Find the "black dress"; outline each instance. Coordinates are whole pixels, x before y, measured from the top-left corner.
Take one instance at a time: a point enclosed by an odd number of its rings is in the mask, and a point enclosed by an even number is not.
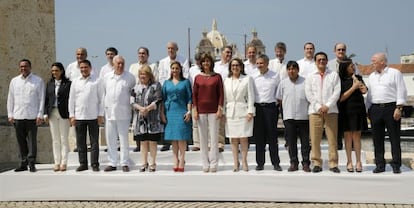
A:
[[[367,116],[366,109],[363,96],[360,90],[355,90],[349,98],[339,103],[339,120],[340,128],[341,132],[348,131],[358,131],[367,130],[368,127],[367,122]],[[341,95],[353,86],[353,81],[352,77],[347,77],[341,80]],[[362,77],[358,75],[355,75],[359,80],[363,82]]]

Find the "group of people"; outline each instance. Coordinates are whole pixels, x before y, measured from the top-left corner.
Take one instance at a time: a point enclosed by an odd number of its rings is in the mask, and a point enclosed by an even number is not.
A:
[[[400,173],[401,159],[400,134],[401,112],[407,97],[407,92],[401,71],[388,67],[385,53],[375,53],[370,60],[375,71],[369,75],[367,84],[363,80],[351,59],[346,56],[346,45],[340,42],[334,46],[335,59],[328,62],[328,55],[324,52],[315,53],[315,45],[309,42],[304,45],[304,58],[297,61],[285,61],[286,43],[278,42],[274,48],[276,58],[271,60],[264,54],[257,55],[255,46],[247,47],[247,61],[232,57],[232,47],[227,46],[222,50],[221,59],[217,63],[209,53],[195,54],[195,65],[190,68],[188,60],[178,55],[178,45],[171,41],[167,45],[168,56],[160,61],[158,65],[148,63],[149,50],[143,46],[138,49],[138,63],[132,64],[129,71],[125,70],[125,60],[113,46],[106,50],[107,64],[99,70],[93,68],[85,48],[79,48],[76,52],[77,60],[65,69],[60,62],[53,63],[51,67],[51,78],[45,86],[41,78],[31,73],[31,62],[23,58],[19,63],[20,75],[12,79],[10,83],[7,106],[9,122],[14,125],[19,146],[20,165],[16,168],[16,172],[28,170],[35,173],[37,126],[44,121],[49,124],[53,142],[54,172],[67,170],[68,137],[72,128],[75,135],[80,165],[75,171],[88,170],[87,137],[91,146],[90,164],[93,171],[100,171],[99,156],[99,126],[104,124],[109,162],[104,171],[115,171],[119,165],[125,173],[130,171],[128,134],[131,123],[138,149],[141,153],[141,172],[156,171],[157,144],[162,138],[173,146],[173,172],[184,172],[187,142],[193,139],[193,151],[200,151],[203,172],[214,172],[218,171],[219,155],[224,147],[226,137],[230,139],[233,158],[233,171],[248,170],[247,156],[250,142],[254,142],[256,149],[256,171],[264,170],[266,144],[269,151],[270,159],[274,170],[282,172],[278,149],[277,122],[280,113],[285,127],[285,137],[290,159],[289,172],[299,170],[297,139],[301,141],[302,170],[306,172],[321,172],[323,164],[321,152],[321,141],[325,131],[329,147],[328,162],[329,170],[339,174],[338,159],[338,141],[344,136],[348,172],[362,172],[361,149],[361,131],[367,130],[367,116],[370,120],[374,144],[376,166],[373,173],[385,172],[384,147],[385,127],[389,134],[393,159],[391,163],[394,173]],[[356,164],[352,160],[352,151],[355,152]]]

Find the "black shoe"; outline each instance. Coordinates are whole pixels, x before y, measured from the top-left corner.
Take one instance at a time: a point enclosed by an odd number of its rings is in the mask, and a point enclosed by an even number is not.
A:
[[[340,169],[337,167],[332,167],[334,168],[329,168],[329,170],[335,173],[340,173]]]
[[[264,170],[264,166],[261,165],[257,165],[255,169],[256,171],[260,171]]]
[[[313,173],[317,173],[322,171],[322,168],[319,166],[314,166],[312,170]]]
[[[87,152],[91,152],[91,148],[92,149],[90,145],[87,149]]]
[[[274,165],[273,170],[278,171],[282,171],[282,167],[281,169],[280,165]]]
[[[95,172],[99,172],[100,170],[99,166],[92,166],[92,170]]]
[[[302,171],[303,170],[305,172],[311,172],[310,166],[307,164],[303,165]]]
[[[18,172],[27,171],[28,170],[27,166],[21,166],[17,167],[14,171],[14,172]]]
[[[80,172],[83,171],[88,170],[88,166],[84,165],[80,165],[76,170],[76,172]]]
[[[164,144],[162,148],[161,147],[160,151],[166,151],[170,150],[170,144]]]
[[[78,148],[76,146],[73,151],[74,152],[78,152]]]
[[[298,165],[296,164],[291,164],[289,168],[288,167],[288,172],[291,172],[299,170],[298,169]]]
[[[376,167],[373,171],[373,173],[380,173],[385,172],[385,167]]]
[[[137,147],[133,149],[133,152],[140,152],[140,147]]]
[[[119,148],[118,146],[117,151],[120,151],[120,147]]]
[[[398,167],[393,167],[393,173],[396,174],[400,174],[401,172],[400,168]]]
[[[108,166],[103,170],[106,172],[114,171],[118,168],[112,166]]]
[[[130,170],[128,166],[122,166],[123,173],[124,172],[129,172]]]
[[[222,147],[220,147],[219,150],[220,154],[222,152],[224,152],[224,148]]]
[[[106,148],[105,147],[104,152],[107,152],[109,150]]]
[[[187,151],[189,151],[189,147],[187,143],[186,150]]]
[[[32,172],[36,172],[37,170],[34,164],[30,164],[29,167],[29,171]]]

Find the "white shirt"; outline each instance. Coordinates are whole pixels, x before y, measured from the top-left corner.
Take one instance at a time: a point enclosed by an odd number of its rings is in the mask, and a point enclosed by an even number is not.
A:
[[[109,63],[105,64],[105,65],[101,67],[101,69],[99,73],[99,78],[101,79],[108,73],[112,72],[113,70],[113,66]]]
[[[162,86],[164,82],[164,81],[170,78],[171,74],[170,73],[170,65],[173,60],[171,60],[169,56],[168,56],[161,60],[160,61],[158,67],[158,80]],[[188,60],[181,56],[177,55],[175,60],[181,63],[182,67],[183,67],[182,72],[183,70],[183,76],[186,78],[188,78],[189,63]]]
[[[403,74],[398,70],[390,67],[386,67],[381,74],[376,71],[372,72],[369,76],[367,85],[368,89],[367,98],[368,106],[371,104],[377,104],[394,102],[398,105],[402,105],[406,103],[407,95],[407,91],[405,83],[403,78]]]
[[[329,61],[327,66],[328,66],[329,69],[338,73],[339,73],[339,66],[340,64],[338,58],[334,58],[336,59],[333,59]],[[357,67],[356,66],[355,64],[355,74],[359,74],[359,71]]]
[[[130,106],[131,89],[135,86],[136,80],[134,76],[130,72],[124,71],[121,75],[117,75],[113,72],[114,73],[109,73],[105,76],[103,80],[104,102],[105,118],[108,120],[130,120],[131,116],[131,104]]]
[[[341,86],[339,77],[338,73],[328,69],[327,68],[322,78],[318,70],[308,75],[305,82],[305,91],[308,102],[310,103],[308,111],[308,114],[317,114],[322,105],[326,105],[329,108],[328,113],[338,113],[337,102],[340,96]]]
[[[77,61],[75,61],[68,65],[65,71],[65,74],[68,79],[72,81],[82,76],[80,70],[80,68]],[[92,67],[91,71],[91,75],[95,76],[95,71]],[[96,74],[99,75],[99,73]]]
[[[104,112],[102,102],[103,101],[102,96],[102,87],[98,78],[94,76],[90,75],[89,77],[85,78],[81,76],[77,78],[72,82],[70,90],[69,101],[69,117],[75,117],[76,120],[92,120],[97,119],[98,116],[103,116]]]
[[[245,67],[244,66],[244,70],[246,74],[246,75],[253,76],[258,70],[255,63],[252,63],[248,60],[247,59],[244,63]]]
[[[225,63],[221,61],[216,61],[218,62],[215,62],[214,68],[214,72],[215,72],[220,74],[222,78],[222,80],[224,80],[228,77],[229,71],[229,62]]]
[[[197,65],[192,66],[189,70],[189,74],[188,78],[190,82],[192,87],[193,87],[194,83],[194,80],[197,75],[201,73],[201,70],[199,66]]]
[[[258,103],[268,103],[277,102],[276,94],[278,85],[280,81],[280,77],[278,73],[274,72],[275,71],[268,70],[265,74],[261,74],[260,71],[253,75],[253,79],[255,84],[255,102]]]
[[[308,120],[308,110],[309,104],[306,98],[305,89],[305,78],[300,76],[299,76],[297,80],[294,82],[289,78],[282,80],[279,85],[277,91],[277,99],[282,101],[283,116],[283,120],[293,119],[296,120]]]
[[[139,68],[140,70],[143,65],[149,65],[150,69],[151,68],[153,75],[155,79],[155,81],[158,81],[158,72],[156,64],[152,64],[148,63],[143,64],[138,62],[138,63],[131,64],[130,69],[129,67],[129,71],[136,79],[136,83],[139,83]]]
[[[58,94],[61,84],[62,80],[56,80],[55,78],[55,97],[58,98]],[[58,99],[55,99],[55,101],[53,105],[55,107],[59,106],[58,105]]]
[[[45,98],[45,86],[43,80],[38,76],[31,73],[25,78],[21,75],[14,77],[10,82],[7,100],[7,104],[8,118],[21,119],[30,119],[43,118],[43,114]]]
[[[338,73],[339,71],[339,63],[337,58],[330,60],[327,65],[328,69],[329,69]]]
[[[299,66],[299,75],[305,77],[305,78],[311,73],[317,71],[315,63],[313,59],[310,59],[304,58],[297,61],[297,62]]]
[[[281,80],[282,80],[288,77],[288,76],[286,68],[286,63],[282,62],[277,58],[276,58],[269,61],[269,69],[278,73],[279,73],[280,79]]]

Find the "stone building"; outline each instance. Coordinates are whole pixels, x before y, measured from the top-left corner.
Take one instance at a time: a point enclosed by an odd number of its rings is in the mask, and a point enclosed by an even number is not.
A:
[[[199,43],[196,48],[195,53],[206,53],[214,57],[216,56],[216,52],[215,54],[216,49],[212,43],[207,37],[207,33],[208,32],[204,31],[202,33],[202,38],[199,42]]]
[[[407,55],[401,55],[400,58],[400,63],[403,64],[414,64],[414,53]]]
[[[257,55],[265,54],[265,47],[262,41],[258,38],[258,34],[256,30],[257,29],[253,29],[252,34],[253,35],[252,39],[247,45],[247,47],[252,46],[254,46],[255,47],[257,51]]]
[[[7,97],[10,80],[19,74],[18,61],[24,58],[31,60],[32,64],[32,72],[42,77],[45,81],[50,78],[50,66],[56,60],[55,43],[55,9],[54,0],[0,0],[0,23],[1,27],[0,42],[0,61],[1,65],[0,88],[0,143],[2,144],[0,148],[0,162],[13,162],[17,161],[17,142],[14,129],[7,121]],[[50,162],[53,157],[51,153],[51,140],[49,128],[45,126],[38,129],[38,162]]]

